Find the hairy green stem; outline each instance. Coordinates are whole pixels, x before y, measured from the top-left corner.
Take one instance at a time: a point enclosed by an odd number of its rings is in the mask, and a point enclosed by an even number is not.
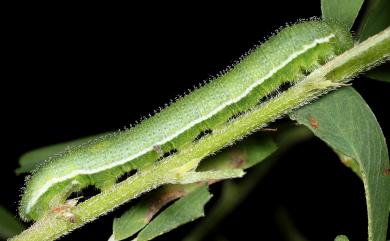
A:
[[[71,221],[63,216],[52,214],[35,223],[30,228],[10,240],[26,240],[31,241],[54,240],[112,210],[116,207],[152,189],[164,184],[180,182],[186,172],[193,170],[198,164],[200,160],[239,139],[262,127],[292,110],[337,87],[341,86],[347,80],[376,64],[386,61],[390,55],[390,27],[382,32],[368,39],[316,70],[299,83],[285,92],[249,112],[227,126],[221,127],[213,130],[213,134],[201,139],[195,143],[191,143],[178,153],[155,165],[93,197],[71,209],[75,219]]]

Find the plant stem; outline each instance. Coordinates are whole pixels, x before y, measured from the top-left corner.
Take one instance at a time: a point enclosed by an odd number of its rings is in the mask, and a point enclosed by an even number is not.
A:
[[[112,210],[116,207],[142,194],[163,184],[179,182],[185,173],[195,168],[200,160],[258,129],[296,108],[308,103],[315,98],[331,90],[341,86],[349,79],[365,70],[389,59],[390,53],[390,28],[387,29],[361,43],[319,68],[293,87],[261,105],[236,120],[227,127],[221,127],[214,130],[212,134],[186,146],[178,153],[110,188],[71,209],[71,211],[75,218],[74,222],[60,215],[50,214],[45,217],[11,240],[26,240],[31,241],[54,240]]]

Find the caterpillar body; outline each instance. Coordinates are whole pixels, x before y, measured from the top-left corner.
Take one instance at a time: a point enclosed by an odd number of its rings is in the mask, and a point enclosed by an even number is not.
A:
[[[244,113],[257,105],[270,99],[278,91],[282,91],[280,87],[288,84],[292,85],[302,79],[304,75],[353,46],[352,36],[344,27],[336,23],[319,20],[311,20],[302,22],[286,27],[267,41],[252,51],[236,65],[226,73],[180,99],[158,113],[130,129],[114,134],[65,152],[47,161],[35,170],[31,178],[27,180],[19,208],[20,216],[26,220],[37,220],[49,212],[51,208],[63,204],[72,192],[77,192],[88,186],[93,185],[102,190],[115,184],[118,178],[129,171],[146,167],[170,154],[180,151],[181,147],[197,140],[205,135],[212,135],[212,129],[222,125],[229,125],[240,113]]]

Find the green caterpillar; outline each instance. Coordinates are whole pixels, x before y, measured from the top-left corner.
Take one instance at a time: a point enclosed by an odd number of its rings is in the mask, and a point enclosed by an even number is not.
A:
[[[232,123],[240,114],[244,113],[257,105],[275,97],[285,85],[293,85],[302,79],[305,75],[353,46],[352,35],[337,23],[318,20],[311,20],[298,23],[284,28],[280,32],[252,51],[228,72],[180,99],[163,110],[132,128],[118,133],[109,135],[61,154],[48,160],[34,171],[32,176],[26,183],[19,209],[20,216],[26,220],[38,220],[53,208],[64,203],[71,193],[79,191],[88,186],[93,185],[102,190],[115,184],[120,176],[132,170],[139,170],[156,162],[167,156],[180,152],[182,146],[196,141],[206,135],[211,135],[214,128]]]

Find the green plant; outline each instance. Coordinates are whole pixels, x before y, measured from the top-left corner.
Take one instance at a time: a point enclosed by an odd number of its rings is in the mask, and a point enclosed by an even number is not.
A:
[[[142,208],[149,201],[157,210],[170,201],[180,197],[180,199],[154,219],[139,233],[138,240],[148,240],[179,225],[202,215],[202,208],[211,196],[204,187],[191,183],[210,180],[241,176],[242,170],[262,160],[275,150],[275,145],[268,143],[267,153],[258,153],[258,148],[249,149],[253,145],[246,143],[243,153],[249,157],[256,156],[253,160],[248,157],[243,165],[240,161],[234,165],[222,154],[201,163],[196,172],[192,172],[202,158],[214,152],[233,140],[245,135],[248,128],[254,129],[267,123],[280,116],[286,111],[325,93],[331,88],[340,86],[337,82],[342,82],[356,75],[362,71],[388,58],[389,50],[389,28],[384,31],[363,42],[314,71],[295,87],[277,96],[258,109],[255,109],[227,127],[216,128],[210,136],[202,139],[162,162],[146,169],[137,175],[76,206],[65,207],[65,213],[71,219],[60,219],[54,215],[49,215],[35,224],[15,239],[39,240],[55,238],[110,210],[114,207],[159,185],[170,183],[178,183],[171,186],[167,186],[155,193],[150,193],[150,197],[143,199],[122,218],[114,222],[115,238],[125,232],[132,234],[144,227],[139,223],[140,217],[152,217],[154,213]],[[361,98],[351,88],[344,88],[291,114],[290,117],[307,126],[317,135],[338,152],[346,164],[350,166],[362,179],[365,185],[369,220],[369,236],[371,240],[385,240],[388,213],[382,209],[389,209],[388,194],[389,178],[386,174],[389,167],[386,145],[376,120]],[[346,25],[351,26],[362,3],[356,1],[350,6],[337,6],[337,8],[348,12],[338,13]],[[325,18],[338,17],[329,15],[335,13],[332,1],[323,1],[323,14]],[[186,215],[175,223],[168,218],[171,212],[180,212]],[[370,129],[374,132],[359,132],[360,136],[350,135],[360,129]],[[369,140],[371,153],[361,147],[368,148],[361,140]],[[348,109],[352,114],[347,117],[341,114]],[[335,129],[334,123],[337,123],[338,136],[334,137]],[[163,199],[161,203],[155,204],[153,200]],[[233,191],[226,191],[227,195]],[[373,158],[376,162],[372,163]]]

